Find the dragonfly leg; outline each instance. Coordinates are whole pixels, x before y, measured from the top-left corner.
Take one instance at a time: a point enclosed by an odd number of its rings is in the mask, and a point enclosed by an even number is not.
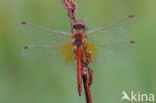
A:
[[[83,48],[85,59],[84,61],[87,66],[91,61],[92,59],[92,54],[90,50],[89,50],[86,42],[83,42],[83,46],[82,44]]]

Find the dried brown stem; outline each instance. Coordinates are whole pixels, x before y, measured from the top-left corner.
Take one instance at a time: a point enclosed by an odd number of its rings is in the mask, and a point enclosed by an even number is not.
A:
[[[92,103],[91,94],[90,89],[91,83],[92,85],[93,74],[91,69],[85,64],[83,64],[82,71],[82,76],[84,87],[86,98],[86,102],[88,103]],[[89,75],[89,79],[88,81],[87,70]]]
[[[64,5],[67,11],[67,15],[70,19],[72,23],[73,22],[77,21],[76,14],[77,8],[77,4],[72,0],[61,0],[61,1]]]
[[[87,78],[87,75],[84,75],[83,77],[84,89],[85,89],[86,101],[88,103],[92,103],[91,96],[90,89]]]

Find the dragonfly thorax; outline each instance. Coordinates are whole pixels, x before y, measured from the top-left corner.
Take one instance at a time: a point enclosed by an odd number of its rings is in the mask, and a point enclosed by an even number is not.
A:
[[[77,30],[73,35],[73,43],[78,46],[81,46],[84,41],[85,35],[85,33],[80,30]]]

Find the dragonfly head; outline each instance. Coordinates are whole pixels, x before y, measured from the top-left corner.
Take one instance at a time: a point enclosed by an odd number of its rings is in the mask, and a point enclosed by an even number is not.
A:
[[[80,21],[73,22],[72,25],[72,29],[75,30],[85,30],[85,26],[84,21],[80,20]]]

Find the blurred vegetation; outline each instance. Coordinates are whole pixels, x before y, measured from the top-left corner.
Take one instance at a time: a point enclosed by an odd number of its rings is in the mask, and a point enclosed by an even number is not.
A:
[[[59,0],[0,0],[0,103],[85,103],[85,96],[79,97],[77,91],[76,68],[53,67],[26,59],[21,58],[20,53],[20,48],[27,44],[28,44],[27,39],[20,34],[16,31],[16,23],[23,20],[47,27],[56,30],[62,30],[70,32],[70,23],[63,5],[62,5]],[[141,20],[141,22],[136,29],[132,31],[122,38],[126,40],[136,40],[140,44],[141,48],[137,53],[113,62],[104,65],[100,65],[93,69],[94,73],[94,82],[91,88],[92,93],[93,103],[121,103],[120,99],[122,95],[122,91],[124,90],[128,92],[132,90],[136,92],[140,91],[142,93],[156,93],[156,62],[156,45],[156,28],[155,30],[156,22],[156,0],[75,0],[78,4],[78,15],[80,19],[82,18],[90,29],[103,25],[108,24],[118,19],[126,16],[132,14],[139,16]]]

